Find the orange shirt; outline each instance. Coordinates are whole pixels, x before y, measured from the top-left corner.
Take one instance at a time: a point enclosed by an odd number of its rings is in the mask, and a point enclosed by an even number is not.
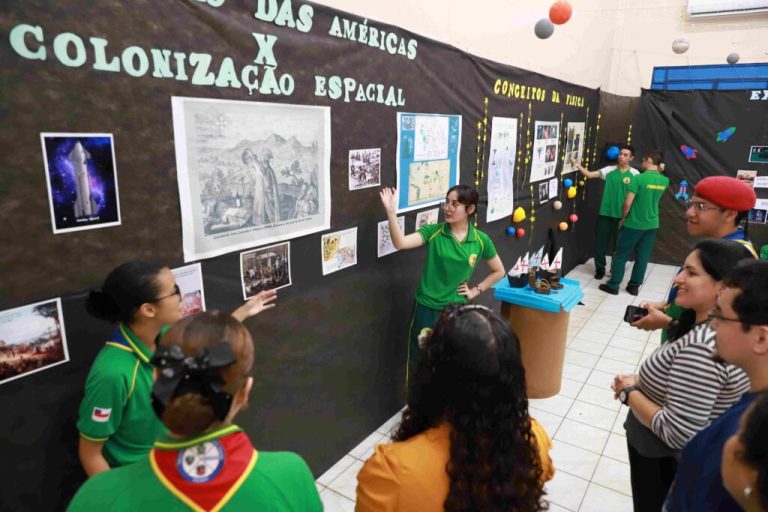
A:
[[[450,458],[450,425],[444,424],[438,427],[430,429],[405,441],[377,446],[375,452],[365,464],[358,476],[356,512],[424,512],[441,511],[449,490],[449,478],[445,468]],[[532,418],[532,432],[537,443],[543,471],[541,480],[548,481],[554,474],[554,468],[549,453],[551,442],[541,425]]]

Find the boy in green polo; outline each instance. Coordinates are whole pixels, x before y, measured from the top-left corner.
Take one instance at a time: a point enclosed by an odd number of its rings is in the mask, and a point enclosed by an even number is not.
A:
[[[658,168],[663,157],[660,151],[652,150],[643,157],[642,165],[644,172],[631,180],[623,207],[623,216],[620,222],[620,230],[618,244],[611,266],[611,279],[606,283],[600,285],[598,289],[616,296],[624,275],[626,263],[633,250],[636,250],[636,257],[631,277],[626,289],[631,295],[637,295],[645,275],[659,225],[659,203],[669,184],[669,179],[661,174]]]
[[[639,174],[638,170],[629,166],[630,162],[634,156],[634,147],[626,144],[621,146],[616,166],[607,166],[595,171],[591,171],[581,166],[580,160],[571,158],[572,163],[586,178],[601,178],[605,180],[605,184],[595,228],[596,232],[594,253],[595,273],[595,279],[601,279],[605,276],[606,254],[610,241],[617,239],[619,222],[622,217],[622,209],[632,177]]]

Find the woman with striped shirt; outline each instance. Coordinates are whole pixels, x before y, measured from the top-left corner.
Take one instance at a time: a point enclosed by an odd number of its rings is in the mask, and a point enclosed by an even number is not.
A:
[[[729,408],[749,389],[749,379],[741,369],[717,360],[715,356],[715,332],[710,328],[707,316],[714,306],[724,276],[739,260],[752,257],[741,243],[723,240],[704,240],[698,243],[686,259],[683,269],[674,280],[678,288],[677,304],[686,309],[681,319],[671,326],[670,339],[675,341],[659,346],[640,366],[638,374],[616,376],[612,388],[617,399],[630,408],[625,425],[627,436],[633,498],[635,511],[659,511],[671,484],[677,467],[676,456],[691,438]]]

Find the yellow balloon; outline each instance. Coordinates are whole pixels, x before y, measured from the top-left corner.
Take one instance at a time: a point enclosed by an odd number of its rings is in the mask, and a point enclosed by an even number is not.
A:
[[[577,191],[576,187],[572,186],[568,189],[567,193],[567,197],[570,199],[574,198],[576,196],[577,192]]]
[[[518,207],[514,210],[512,219],[515,223],[523,221],[526,217],[526,213],[525,210],[521,207]]]

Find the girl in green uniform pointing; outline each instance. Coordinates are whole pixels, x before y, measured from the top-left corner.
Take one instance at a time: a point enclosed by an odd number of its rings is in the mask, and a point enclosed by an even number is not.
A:
[[[91,291],[85,307],[92,316],[117,324],[117,328],[99,352],[90,370],[85,386],[85,394],[80,406],[77,427],[80,434],[78,453],[85,472],[91,476],[114,467],[126,465],[145,458],[156,438],[167,432],[152,409],[150,398],[154,368],[150,361],[156,348],[158,339],[168,327],[182,318],[181,293],[169,268],[159,264],[141,261],[132,261],[119,266],[110,273],[100,290]],[[274,306],[275,291],[265,291],[247,301],[232,314],[239,321]]]
[[[420,357],[419,339],[424,329],[431,328],[446,305],[469,302],[502,278],[506,272],[490,238],[484,232],[477,230],[469,220],[470,216],[476,213],[479,196],[476,190],[466,185],[455,185],[448,190],[444,207],[445,222],[424,226],[412,234],[404,235],[398,225],[396,213],[397,191],[391,188],[383,188],[380,197],[387,214],[391,238],[396,249],[412,249],[425,245],[429,249],[415,297],[415,305],[410,327],[406,373],[406,384],[408,380],[408,374]],[[468,285],[479,259],[485,260],[491,273],[474,286]]]

